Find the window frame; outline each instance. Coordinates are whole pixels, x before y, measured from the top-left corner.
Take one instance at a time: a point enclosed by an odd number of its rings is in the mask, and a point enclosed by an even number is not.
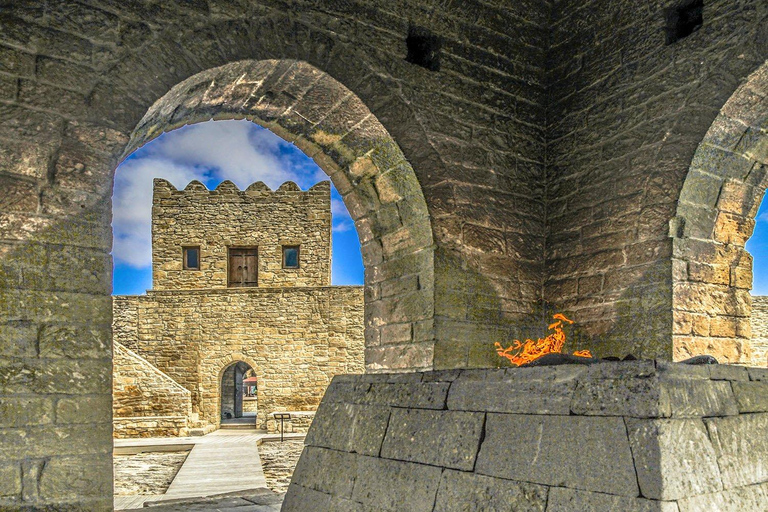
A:
[[[292,270],[301,268],[300,262],[301,248],[301,244],[287,244],[285,245],[281,245],[281,252],[282,268],[285,269],[292,269]],[[296,249],[296,266],[286,266],[286,249]]]
[[[199,245],[191,245],[187,246],[182,246],[182,270],[188,270],[199,271],[201,268],[201,251]],[[197,250],[197,266],[193,267],[188,265],[188,250]]]

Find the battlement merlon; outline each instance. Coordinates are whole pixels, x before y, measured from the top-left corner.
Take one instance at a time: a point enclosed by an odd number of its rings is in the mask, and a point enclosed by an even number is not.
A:
[[[258,254],[258,287],[330,286],[332,219],[331,214],[330,181],[321,181],[304,192],[293,181],[287,181],[274,191],[262,182],[255,182],[242,191],[232,181],[224,181],[211,191],[200,181],[192,181],[181,191],[165,179],[155,178],[153,185],[152,231],[153,289],[158,290],[227,288],[232,286],[233,275],[230,271],[232,249],[253,248]],[[284,262],[283,249],[287,246],[299,246],[299,268],[289,268]],[[190,269],[184,259],[184,248],[199,248],[199,268]]]
[[[242,191],[231,180],[224,180],[214,189],[208,189],[202,182],[195,180],[189,182],[185,188],[180,190],[167,180],[160,178],[153,178],[153,198],[168,198],[181,195],[207,193],[219,195],[234,194],[252,197],[273,196],[282,196],[286,194],[301,194],[309,196],[330,196],[331,186],[328,180],[320,181],[304,192],[294,181],[287,181],[280,185],[277,189],[273,190],[262,181],[254,182]]]

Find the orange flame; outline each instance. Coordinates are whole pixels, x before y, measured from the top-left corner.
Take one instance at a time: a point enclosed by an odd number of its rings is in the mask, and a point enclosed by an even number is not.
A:
[[[526,339],[524,343],[518,340],[514,340],[513,344],[505,349],[499,342],[495,342],[496,350],[499,356],[509,359],[511,363],[517,366],[528,363],[540,357],[550,353],[561,353],[566,339],[565,333],[562,329],[563,321],[573,325],[574,322],[563,315],[558,313],[552,316],[556,321],[548,326],[548,330],[555,330],[545,337],[537,340]],[[581,357],[592,357],[590,350],[575,351],[573,355]]]

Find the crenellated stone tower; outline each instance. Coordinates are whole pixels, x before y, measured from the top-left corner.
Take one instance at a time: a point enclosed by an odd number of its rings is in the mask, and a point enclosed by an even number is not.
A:
[[[219,426],[226,409],[221,390],[233,388],[228,380],[233,365],[245,363],[257,377],[257,426],[274,431],[271,412],[294,411],[294,428],[305,428],[333,375],[363,371],[363,299],[362,286],[331,286],[331,219],[330,182],[320,182],[305,192],[291,181],[273,191],[259,181],[243,191],[227,180],[211,191],[195,180],[182,191],[163,179],[154,179],[152,217],[153,289],[143,296],[114,296],[113,336],[116,347],[114,383],[115,436],[178,435],[192,431],[209,432]],[[174,389],[173,382],[189,392],[188,396]],[[241,396],[229,402],[241,403]]]
[[[325,286],[331,285],[331,229],[330,182],[324,181],[304,192],[294,182],[286,182],[273,192],[262,182],[256,182],[242,192],[231,181],[224,181],[214,190],[208,190],[201,182],[193,181],[181,192],[165,179],[154,179],[152,227],[153,289],[161,290],[216,289],[243,286],[274,287]],[[193,250],[199,251],[195,266],[188,265],[184,258]],[[257,266],[236,275],[243,261]],[[292,259],[286,264],[285,257]]]

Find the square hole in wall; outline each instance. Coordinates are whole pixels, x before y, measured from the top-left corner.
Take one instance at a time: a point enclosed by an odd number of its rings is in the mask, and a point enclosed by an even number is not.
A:
[[[439,71],[440,67],[440,52],[442,44],[441,38],[424,28],[415,26],[410,26],[406,41],[407,49],[406,61],[425,68],[432,71]]]
[[[668,45],[673,43],[688,36],[700,28],[703,24],[703,0],[689,0],[682,4],[672,8],[667,13],[666,36],[666,44]]]

